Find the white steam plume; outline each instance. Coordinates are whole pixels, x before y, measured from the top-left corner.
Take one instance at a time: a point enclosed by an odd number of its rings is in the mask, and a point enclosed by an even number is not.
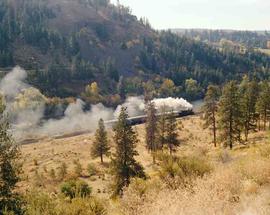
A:
[[[84,104],[83,100],[77,99],[76,103],[69,105],[65,111],[64,118],[57,120],[51,119],[46,122],[38,129],[37,128],[37,133],[43,135],[58,135],[75,132],[80,131],[94,131],[100,118],[107,120],[111,119],[113,113],[112,109],[104,107],[102,104],[93,105],[91,108],[91,111],[84,112],[83,110]]]
[[[126,107],[130,117],[132,117],[144,114],[145,106],[144,102],[144,98],[141,96],[139,97],[128,97],[125,102],[124,104],[118,106],[115,111],[114,114],[114,118],[117,118],[119,116],[121,109],[122,105],[124,107]]]
[[[23,89],[25,89],[29,87],[24,81],[26,79],[27,75],[26,71],[20,68],[21,67],[16,67],[12,70],[13,71],[9,73],[1,80],[0,87],[0,91],[8,98],[13,98]]]
[[[127,98],[124,104],[117,107],[115,111],[110,108],[105,108],[102,104],[92,105],[89,111],[84,111],[84,107],[85,103],[78,98],[75,103],[70,104],[65,110],[64,115],[61,119],[55,119],[43,120],[44,116],[45,105],[47,101],[47,98],[41,94],[39,90],[29,85],[25,82],[27,75],[25,71],[19,67],[16,67],[2,79],[0,83],[0,90],[5,95],[6,99],[7,112],[9,113],[11,121],[13,134],[16,139],[34,138],[42,136],[51,136],[62,135],[80,131],[93,131],[96,129],[99,119],[110,120],[115,118],[118,116],[122,106],[126,106],[130,117],[144,114],[145,105],[144,104],[144,97],[131,97]],[[153,101],[159,110],[164,104],[168,109],[181,110],[192,108],[192,105],[183,99],[165,98],[167,99],[154,99]]]
[[[158,111],[159,111],[163,108],[161,107],[165,107],[165,110],[169,111],[173,110],[174,111],[178,111],[191,109],[194,107],[191,104],[184,99],[182,98],[175,98],[169,97],[167,98],[160,98],[152,100],[152,101],[155,105]]]

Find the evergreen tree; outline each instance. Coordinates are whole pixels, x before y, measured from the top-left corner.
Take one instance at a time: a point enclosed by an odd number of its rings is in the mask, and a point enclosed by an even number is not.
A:
[[[110,149],[108,142],[107,133],[105,129],[105,127],[103,119],[100,119],[99,122],[98,128],[96,131],[95,136],[95,140],[93,146],[91,150],[91,155],[96,158],[96,157],[100,157],[101,161],[101,163],[103,163],[103,159],[104,155],[108,156]]]
[[[167,118],[166,109],[164,105],[161,109],[160,115],[157,123],[157,130],[158,128],[157,133],[158,131],[157,136],[158,144],[162,149],[165,145],[166,141],[166,126]]]
[[[213,132],[213,139],[214,145],[216,148],[217,144],[217,118],[218,102],[220,93],[218,92],[220,91],[218,86],[210,85],[209,84],[207,91],[204,101],[204,106],[203,106],[205,125],[203,126],[207,127],[211,127],[210,128]]]
[[[155,163],[155,154],[159,147],[157,137],[157,112],[155,106],[156,105],[152,102],[151,101],[148,105],[147,112],[147,118],[145,126],[146,134],[146,145],[148,150],[152,152],[153,159],[153,163]]]
[[[4,107],[1,98],[0,111],[0,169],[0,211],[2,212],[6,210],[15,214],[23,214],[21,207],[22,203],[20,196],[15,192],[16,185],[19,181],[20,166],[18,160],[20,157],[20,150],[19,145],[15,144],[9,132],[8,133],[9,128],[9,124],[4,114]]]
[[[245,138],[246,142],[248,139],[249,131],[256,128],[256,104],[258,92],[258,85],[256,81],[249,81],[248,77],[246,76],[245,76],[242,81],[240,85],[239,92],[240,90],[241,109],[243,118],[243,122]]]
[[[171,156],[172,154],[172,153],[176,151],[176,148],[180,145],[180,141],[177,139],[178,137],[177,129],[178,131],[177,123],[174,112],[173,113],[173,109],[168,115],[167,119],[166,128],[166,143],[168,146],[170,153]]]
[[[225,146],[229,146],[231,150],[232,149],[234,144],[236,141],[240,142],[241,140],[242,117],[242,114],[240,109],[240,105],[238,87],[235,81],[230,82],[224,86],[222,94],[219,105],[219,109],[218,113],[219,117],[219,125],[221,132],[221,139],[225,144]]]
[[[263,121],[263,129],[266,130],[266,125],[269,113],[270,113],[270,90],[269,83],[266,81],[264,81],[261,85],[261,91],[258,98],[256,105],[257,112],[259,113],[260,117]]]
[[[145,174],[142,166],[138,163],[136,161],[134,157],[138,155],[138,153],[135,148],[138,141],[136,134],[132,128],[129,122],[127,121],[128,117],[127,108],[122,107],[118,120],[116,124],[113,129],[114,133],[114,140],[116,147],[116,151],[112,159],[112,172],[114,175],[114,195],[121,195],[124,187],[129,185],[132,177],[136,177],[145,178]]]

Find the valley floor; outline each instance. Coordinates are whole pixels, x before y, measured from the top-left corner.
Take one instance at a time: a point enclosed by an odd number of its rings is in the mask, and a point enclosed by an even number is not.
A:
[[[38,189],[54,195],[60,192],[59,187],[61,181],[57,180],[57,174],[62,163],[67,165],[67,178],[75,177],[76,167],[75,162],[82,164],[82,173],[78,177],[88,183],[93,189],[93,195],[103,199],[108,202],[108,214],[160,214],[165,215],[190,214],[270,214],[270,146],[267,133],[259,132],[251,134],[247,145],[236,146],[232,151],[226,150],[220,146],[215,149],[211,142],[212,138],[211,131],[203,129],[203,122],[199,115],[183,118],[178,120],[180,130],[179,135],[181,145],[175,155],[181,157],[197,157],[208,162],[212,169],[211,173],[199,178],[194,178],[191,187],[181,186],[174,188],[168,187],[159,177],[160,170],[159,165],[153,165],[151,156],[145,148],[144,137],[144,125],[139,125],[134,127],[140,139],[137,149],[139,153],[137,159],[144,167],[149,178],[145,184],[142,193],[138,193],[142,185],[137,185],[134,192],[134,183],[127,189],[122,199],[110,200],[110,184],[112,179],[109,170],[109,159],[105,159],[105,164],[101,165],[99,159],[92,159],[90,155],[90,149],[94,139],[94,134],[89,134],[61,139],[51,139],[41,140],[37,143],[22,146],[23,170],[23,180],[18,188],[23,191]],[[89,164],[95,167],[95,173],[90,177],[88,169]],[[110,141],[113,147],[112,132],[109,131]]]

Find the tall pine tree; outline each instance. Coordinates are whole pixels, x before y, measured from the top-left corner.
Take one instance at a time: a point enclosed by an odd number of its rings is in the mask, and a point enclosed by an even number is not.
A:
[[[167,116],[166,109],[164,105],[161,109],[159,117],[157,124],[157,138],[158,144],[162,149],[165,146],[166,142],[166,130]]]
[[[176,151],[176,148],[180,145],[180,141],[178,139],[178,134],[177,132],[178,128],[176,118],[174,113],[173,110],[168,114],[167,124],[166,122],[166,143],[169,149],[170,153],[171,156],[172,154],[172,153]]]
[[[99,157],[100,157],[101,161],[102,164],[103,162],[103,157],[109,155],[110,147],[108,143],[107,132],[106,132],[104,123],[103,119],[100,119],[99,122],[98,128],[96,131],[95,136],[95,140],[93,146],[91,150],[91,154],[94,158]]]
[[[204,127],[209,128],[209,126],[213,133],[213,141],[215,148],[217,145],[217,117],[218,103],[220,94],[220,90],[218,86],[210,85],[209,84],[207,91],[204,101],[203,111],[204,113],[203,117],[205,121]]]
[[[265,82],[261,83],[261,91],[258,98],[256,105],[256,109],[260,116],[260,120],[261,118],[263,121],[263,129],[266,130],[266,126],[267,120],[269,116],[270,110],[270,89],[269,84],[267,81],[263,81]],[[260,122],[258,123],[260,124]],[[260,127],[260,125],[258,126]]]
[[[114,140],[116,147],[116,151],[112,159],[112,172],[114,175],[114,195],[121,195],[124,187],[129,185],[132,177],[136,177],[145,178],[145,174],[142,166],[136,161],[134,157],[138,155],[138,153],[135,148],[138,141],[137,136],[132,127],[128,121],[128,114],[126,108],[122,107],[118,120],[116,124],[113,129],[114,133]]]
[[[245,137],[246,142],[248,139],[249,131],[256,128],[256,106],[258,91],[258,85],[256,81],[255,80],[251,81],[249,81],[249,77],[245,76],[242,81],[239,88],[240,98],[241,104],[240,102],[243,120],[243,124]]]
[[[242,114],[240,108],[239,93],[237,83],[234,81],[230,82],[224,86],[222,94],[219,105],[219,109],[218,113],[219,117],[219,125],[220,129],[221,139],[225,144],[225,146],[229,146],[231,150],[232,149],[235,142],[240,142],[241,140],[242,118]]]
[[[146,134],[146,145],[148,150],[152,152],[153,159],[153,163],[155,163],[155,155],[156,151],[160,148],[158,143],[157,134],[157,111],[153,102],[151,102],[148,104],[147,111],[147,118],[145,126]]]

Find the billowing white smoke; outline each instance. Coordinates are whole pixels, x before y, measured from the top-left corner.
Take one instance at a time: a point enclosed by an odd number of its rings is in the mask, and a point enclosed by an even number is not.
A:
[[[139,97],[128,97],[125,102],[124,104],[118,106],[115,111],[114,114],[114,118],[117,118],[119,116],[121,109],[122,106],[126,107],[130,117],[132,117],[144,114],[145,106],[144,102],[144,98],[141,96]]]
[[[153,102],[158,112],[161,112],[164,107],[166,111],[179,111],[192,109],[194,107],[188,102],[182,98],[175,98],[170,97],[166,98],[157,98],[152,100],[151,102]],[[114,112],[114,116],[116,119],[119,115],[122,106],[126,107],[130,117],[132,117],[145,114],[145,106],[144,99],[141,95],[140,97],[131,97],[127,98],[124,104],[118,106]]]
[[[0,86],[0,90],[8,99],[11,98],[11,99],[15,97],[22,89],[25,89],[29,87],[24,81],[26,79],[27,75],[26,71],[21,69],[20,67],[16,67],[11,71],[13,72],[8,73],[1,81]]]
[[[11,119],[13,134],[16,139],[21,139],[42,136],[52,136],[66,134],[81,131],[93,131],[96,129],[99,119],[102,118],[106,121],[116,118],[119,114],[122,106],[126,106],[130,117],[144,114],[145,106],[143,97],[131,97],[127,98],[123,105],[118,106],[115,111],[113,109],[104,107],[102,104],[92,105],[89,111],[84,111],[84,102],[78,98],[75,103],[70,104],[65,110],[64,115],[61,119],[50,119],[42,122],[44,115],[44,109],[47,98],[41,94],[39,90],[28,85],[25,81],[27,75],[25,71],[19,67],[16,67],[2,79],[0,83],[0,89],[6,98],[7,107],[6,111],[12,116]],[[192,108],[192,105],[183,99],[165,98],[167,99],[155,99],[153,100],[158,110],[165,105],[168,110],[180,110]]]
[[[160,98],[152,100],[152,101],[155,105],[158,111],[161,111],[162,108],[165,107],[165,110],[168,111],[178,111],[191,109],[194,107],[191,104],[184,99],[182,98],[175,98],[170,97],[166,98]]]
[[[113,114],[113,110],[105,107],[101,104],[91,106],[91,111],[83,112],[84,104],[83,100],[77,99],[76,103],[69,105],[65,111],[64,118],[57,120],[51,119],[44,123],[43,126],[37,129],[37,133],[43,135],[57,135],[75,132],[78,131],[94,131],[100,118],[107,120],[111,119]]]

